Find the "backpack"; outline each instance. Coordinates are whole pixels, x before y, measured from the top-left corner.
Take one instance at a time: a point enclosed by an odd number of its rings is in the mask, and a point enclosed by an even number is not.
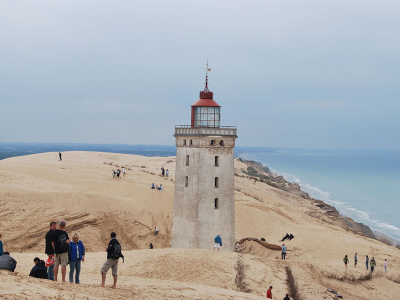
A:
[[[67,242],[66,244],[67,237],[66,239],[66,234],[64,233],[60,235],[58,240],[57,245],[58,250],[60,250],[64,252],[68,252],[69,248],[69,246]]]
[[[119,259],[122,255],[121,256],[122,248],[120,244],[115,244],[114,247],[114,251],[111,255],[110,254],[111,258],[115,259]]]

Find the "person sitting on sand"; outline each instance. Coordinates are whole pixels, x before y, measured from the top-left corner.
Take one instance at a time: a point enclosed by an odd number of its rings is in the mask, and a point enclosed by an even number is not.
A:
[[[159,187],[157,187],[158,190],[161,191],[163,187],[162,188],[162,184],[161,183]]]
[[[289,239],[289,234],[288,233],[282,238],[281,242],[282,242],[287,239]]]
[[[78,233],[74,233],[72,240],[69,244],[69,261],[70,269],[69,278],[69,282],[72,283],[74,282],[74,273],[76,269],[75,282],[76,284],[80,284],[80,278],[79,278],[81,267],[81,262],[85,262],[85,249],[83,244],[81,240],[79,240],[79,235]]]
[[[150,243],[149,246],[150,249],[153,249],[154,248],[152,243]]]
[[[153,183],[152,182],[151,189],[155,189],[155,184]]]
[[[2,256],[0,258],[0,270],[7,270],[13,272],[14,272],[15,268],[16,268],[17,262],[15,259],[10,256],[9,252],[4,252]]]
[[[347,268],[347,265],[349,260],[347,255],[346,254],[343,260],[346,268]]]
[[[294,238],[293,234],[290,234],[289,236],[289,240],[293,239]]]
[[[48,274],[46,266],[44,261],[37,257],[34,258],[34,262],[35,266],[32,269],[29,275],[29,276],[37,278],[46,279],[48,279]]]

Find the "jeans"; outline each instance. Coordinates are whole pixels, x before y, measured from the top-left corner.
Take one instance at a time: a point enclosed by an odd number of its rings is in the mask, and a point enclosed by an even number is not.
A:
[[[54,282],[54,264],[48,267],[48,278],[49,280],[53,280]]]
[[[286,256],[286,251],[285,253],[283,252],[282,251],[281,258],[283,260],[285,260]]]
[[[385,272],[386,274],[387,270],[387,266],[384,266]]]
[[[76,269],[75,282],[75,283],[79,284],[80,283],[79,276],[81,268],[81,261],[79,260],[75,261],[69,261],[70,268],[69,279],[70,283],[73,283],[73,277],[75,269]]]
[[[366,262],[366,268],[368,271],[368,262]]]
[[[372,274],[374,270],[374,266],[370,266],[371,272]]]

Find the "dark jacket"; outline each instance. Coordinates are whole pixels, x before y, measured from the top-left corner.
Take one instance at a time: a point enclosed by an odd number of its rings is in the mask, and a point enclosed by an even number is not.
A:
[[[107,250],[107,259],[109,258],[113,258],[112,255],[113,254],[115,250],[115,246],[116,244],[120,244],[116,238],[112,238],[109,243]],[[124,256],[122,254],[122,250],[120,256],[120,257],[124,258]]]
[[[46,233],[45,240],[45,253],[48,255],[54,255],[54,250],[52,246],[52,238],[53,232],[54,231],[50,230]]]
[[[46,265],[45,267],[45,262],[42,260],[40,260],[32,269],[29,275],[30,276],[37,278],[48,279],[48,275]]]
[[[69,255],[69,259],[72,261],[77,261],[77,260],[81,261],[83,256],[85,256],[85,249],[83,244],[81,240],[78,240],[77,244],[75,244],[72,240],[69,244],[69,252],[68,250]],[[79,258],[77,258],[77,250],[79,250]],[[78,248],[77,246],[78,244]]]
[[[4,255],[4,253],[0,258],[0,269],[12,271],[14,271],[15,268],[17,264],[17,262],[15,259],[8,255]]]

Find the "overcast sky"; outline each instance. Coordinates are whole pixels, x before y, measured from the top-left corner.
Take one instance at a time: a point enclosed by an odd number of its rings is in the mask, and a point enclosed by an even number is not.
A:
[[[237,125],[238,131],[237,146],[400,149],[400,1],[343,1],[287,1],[219,1],[164,1],[53,1],[12,1],[0,0],[0,142],[174,144],[174,125],[190,124],[190,105],[199,99],[199,91],[204,88],[205,66],[207,58],[212,69],[209,79],[214,98],[221,106],[221,125]]]

